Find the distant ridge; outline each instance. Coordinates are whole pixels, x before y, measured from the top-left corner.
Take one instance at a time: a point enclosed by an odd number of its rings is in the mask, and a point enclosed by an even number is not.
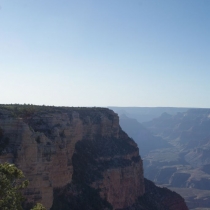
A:
[[[111,106],[107,108],[114,110],[112,111],[116,112],[119,116],[123,114],[124,114],[128,117],[137,119],[139,123],[150,121],[155,118],[159,117],[164,112],[168,114],[173,115],[177,114],[179,112],[185,112],[192,108],[166,107],[119,107]]]

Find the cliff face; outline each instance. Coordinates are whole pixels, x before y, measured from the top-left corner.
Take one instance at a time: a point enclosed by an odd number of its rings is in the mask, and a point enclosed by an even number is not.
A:
[[[184,210],[188,209],[185,203],[183,198],[178,194],[166,188],[162,188],[155,186],[156,185],[152,182],[146,179],[145,180],[145,193],[143,197],[141,198],[144,200],[148,200],[151,202],[146,202],[150,204],[150,208],[152,204],[154,207],[148,209],[154,209],[158,207],[159,205],[159,209],[168,210]]]
[[[89,189],[94,195],[100,205],[109,206],[108,203],[112,205],[114,209],[121,209],[132,205],[138,197],[144,194],[144,181],[142,165],[142,161],[139,155],[138,149],[134,141],[127,136],[120,128],[118,116],[111,110],[100,108],[79,108],[23,106],[2,106],[0,109],[0,122],[1,140],[10,142],[7,146],[0,157],[0,162],[8,161],[16,164],[24,173],[30,182],[29,186],[25,192],[29,202],[41,202],[47,209],[54,208],[59,205],[59,196],[63,198],[68,194],[68,198],[64,199],[66,203],[70,202],[81,195],[86,195],[84,189]]]
[[[146,179],[144,180],[145,186],[145,194],[138,199],[136,203],[129,207],[124,209],[125,210],[186,210],[188,209],[183,198],[178,194],[166,188],[162,188],[158,187],[152,182]]]

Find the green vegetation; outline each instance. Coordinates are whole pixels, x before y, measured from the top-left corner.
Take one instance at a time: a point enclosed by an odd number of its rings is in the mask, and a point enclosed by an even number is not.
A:
[[[23,180],[24,178],[23,172],[14,165],[7,163],[3,163],[5,164],[0,164],[0,209],[3,210],[23,210],[22,205],[22,204],[25,199],[21,193],[21,189],[23,189],[27,186],[29,182],[27,180]],[[46,210],[42,205],[42,204],[37,203],[32,210]]]
[[[31,210],[46,210],[46,209],[42,204],[38,203],[33,207],[33,209]]]
[[[8,163],[3,163],[5,164],[0,164],[0,209],[9,210],[13,209],[18,210],[22,210],[22,206],[21,205],[24,200],[24,199],[20,191],[20,189],[24,188],[28,185],[28,181],[17,181],[25,177],[24,176],[22,172],[22,171],[15,167],[15,166]]]

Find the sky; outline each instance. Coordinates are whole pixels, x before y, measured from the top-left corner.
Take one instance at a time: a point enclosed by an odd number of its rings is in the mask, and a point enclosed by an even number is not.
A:
[[[210,108],[210,0],[107,0],[103,1],[93,0],[0,0],[0,104],[9,104],[13,103],[64,106],[125,106],[148,107],[193,107]]]

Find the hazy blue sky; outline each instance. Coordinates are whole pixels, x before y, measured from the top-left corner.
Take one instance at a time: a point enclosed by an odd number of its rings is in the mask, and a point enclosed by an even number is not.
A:
[[[167,106],[190,107],[210,107],[210,0],[68,0],[0,0],[0,103],[27,103],[66,106]]]

